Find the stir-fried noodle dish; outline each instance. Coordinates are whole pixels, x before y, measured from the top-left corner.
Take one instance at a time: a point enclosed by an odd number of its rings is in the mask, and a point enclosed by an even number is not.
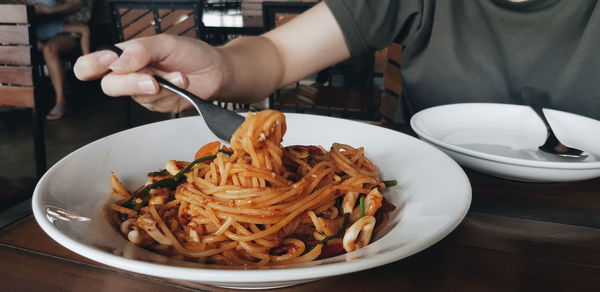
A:
[[[328,151],[319,146],[281,146],[286,129],[285,116],[279,111],[267,110],[250,114],[231,138],[231,148],[216,142],[209,143],[200,148],[192,162],[168,160],[164,170],[150,173],[146,185],[132,192],[128,191],[113,173],[111,177],[113,192],[123,197],[110,205],[110,218],[129,241],[139,246],[165,255],[202,263],[224,265],[279,265],[306,262],[350,252],[368,245],[375,233],[388,222],[388,213],[396,208],[387,202],[382,195],[385,186],[375,165],[364,156],[364,149],[336,143]]]

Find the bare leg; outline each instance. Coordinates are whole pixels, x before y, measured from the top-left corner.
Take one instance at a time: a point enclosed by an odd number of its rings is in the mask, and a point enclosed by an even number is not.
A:
[[[76,48],[75,40],[71,37],[66,35],[59,35],[47,41],[42,51],[44,59],[48,68],[51,81],[55,91],[56,99],[56,105],[54,110],[59,107],[61,113],[58,118],[62,117],[62,110],[65,106],[64,86],[65,82],[65,73],[63,63],[60,57],[60,55]]]
[[[72,33],[80,35],[80,44],[82,51],[83,54],[85,55],[90,53],[90,31],[88,26],[83,24],[66,24],[63,28],[65,32],[67,32]]]

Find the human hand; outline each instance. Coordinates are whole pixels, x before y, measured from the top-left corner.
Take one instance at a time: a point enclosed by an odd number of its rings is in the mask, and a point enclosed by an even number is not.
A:
[[[201,41],[190,38],[162,34],[156,36],[131,40],[115,45],[123,50],[123,54],[119,57],[112,51],[99,51],[80,57],[74,67],[74,73],[79,80],[89,80],[102,78],[101,85],[104,92],[110,96],[123,96],[130,95],[139,103],[150,110],[164,112],[177,112],[191,106],[188,102],[167,90],[161,90],[156,81],[151,75],[156,74],[204,99],[211,99],[218,95],[224,83],[226,65],[222,54],[215,48]]]
[[[35,13],[38,15],[45,15],[52,14],[52,10],[51,7],[48,6],[43,4],[37,3],[33,3],[33,5],[35,9]]]

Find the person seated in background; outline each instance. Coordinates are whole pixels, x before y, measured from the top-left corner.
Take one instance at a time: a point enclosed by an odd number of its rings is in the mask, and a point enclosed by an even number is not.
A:
[[[325,0],[287,23],[260,36],[238,38],[221,47],[213,47],[201,41],[163,35],[132,40],[117,45],[124,51],[120,57],[110,51],[99,51],[80,58],[73,69],[80,80],[102,78],[102,89],[109,96],[130,95],[142,105],[152,110],[167,112],[185,108],[186,103],[166,90],[161,90],[152,74],[157,74],[205,99],[250,103],[263,99],[277,89],[348,58],[398,43],[404,47],[400,64],[402,72],[402,88],[394,121],[404,123],[417,111],[437,105],[466,102],[522,103],[523,88],[533,88],[548,97],[543,106],[600,119],[600,92],[597,87],[600,74],[600,59],[597,52],[600,45],[600,3],[595,1],[539,0],[461,0],[445,1],[423,0]]]
[[[33,0],[29,2],[34,5],[36,13],[42,17],[37,29],[37,35],[40,42],[39,48],[42,52],[55,93],[55,105],[50,111],[46,118],[49,120],[54,120],[62,118],[66,111],[66,103],[64,90],[66,79],[64,65],[63,61],[61,57],[69,53],[73,53],[77,48],[76,38],[79,38],[79,45],[84,56],[90,53],[90,32],[87,23],[91,17],[91,12],[92,4],[91,0]]]
[[[46,42],[53,37],[59,34],[65,33],[75,35],[79,38],[80,42],[79,42],[83,55],[90,54],[90,32],[89,27],[85,24],[71,24],[65,23],[61,20],[51,18],[49,19],[44,19],[37,23],[37,31],[36,31],[38,42],[39,40],[38,47],[42,51],[45,42]],[[56,6],[56,0],[31,0],[27,2],[35,6],[36,10],[41,9],[42,5],[48,7],[52,7]]]

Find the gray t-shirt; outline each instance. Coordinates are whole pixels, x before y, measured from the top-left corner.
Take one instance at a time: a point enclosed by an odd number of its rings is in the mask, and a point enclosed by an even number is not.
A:
[[[356,55],[383,48],[392,42],[401,43],[404,47],[401,63],[403,86],[395,121],[406,122],[410,115],[424,108],[448,103],[472,102],[521,103],[517,93],[524,87],[531,87],[550,96],[546,107],[600,119],[600,4],[595,0],[531,0],[519,3],[498,0],[325,0],[341,27],[351,54]]]

